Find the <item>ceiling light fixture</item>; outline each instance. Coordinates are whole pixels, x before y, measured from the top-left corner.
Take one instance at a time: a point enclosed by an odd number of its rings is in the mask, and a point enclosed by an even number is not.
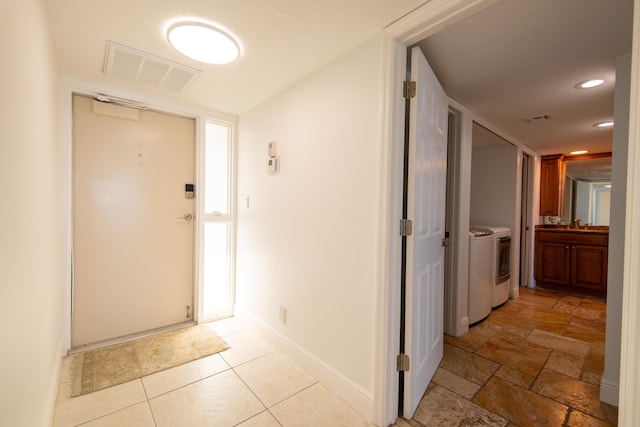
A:
[[[601,85],[605,82],[604,81],[603,79],[592,79],[584,81],[577,83],[574,87],[574,88],[579,89],[584,89],[593,88]]]
[[[239,43],[230,35],[224,31],[210,24],[200,22],[188,21],[184,21],[173,24],[167,29],[167,40],[177,51],[186,56],[197,61],[210,64],[225,64],[235,61],[240,55],[240,50]]]
[[[600,122],[593,125],[594,127],[603,128],[611,127],[615,124],[614,123],[613,121],[603,121],[605,122]]]
[[[577,151],[573,151],[568,154],[572,155],[580,155],[588,153],[588,151],[586,150],[581,150]]]

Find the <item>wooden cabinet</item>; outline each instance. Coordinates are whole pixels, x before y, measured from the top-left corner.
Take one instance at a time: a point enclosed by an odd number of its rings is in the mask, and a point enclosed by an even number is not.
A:
[[[552,156],[542,156],[541,161],[540,188],[540,216],[564,216],[565,183],[566,173],[566,165],[563,155],[554,155]]]
[[[534,275],[538,285],[546,287],[596,294],[606,296],[608,255],[608,234],[579,231],[572,232],[544,231],[536,231],[536,236],[534,260]]]

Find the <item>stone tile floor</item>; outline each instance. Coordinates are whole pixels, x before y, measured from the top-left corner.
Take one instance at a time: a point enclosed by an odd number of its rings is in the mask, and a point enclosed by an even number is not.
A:
[[[304,372],[239,320],[231,318],[209,324],[213,330],[229,344],[230,348],[219,353],[118,385],[78,397],[71,397],[72,377],[76,355],[64,358],[53,425],[57,427],[67,426],[108,427],[112,426],[161,427],[235,426],[250,427],[310,426],[315,427],[335,426],[356,427],[372,426],[341,400],[330,392],[316,380]]]
[[[487,319],[471,328],[468,333],[458,338],[445,336],[444,357],[412,420],[398,419],[396,427],[468,426],[569,426],[574,427],[611,426],[617,424],[617,408],[599,400],[599,383],[604,366],[606,304],[602,298],[569,294],[549,290],[520,288],[520,299],[511,300],[491,313]]]

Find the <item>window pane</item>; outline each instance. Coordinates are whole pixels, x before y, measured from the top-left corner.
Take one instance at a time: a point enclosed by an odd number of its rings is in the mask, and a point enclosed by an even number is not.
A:
[[[229,249],[229,224],[225,222],[206,222],[204,225],[204,280],[203,313],[206,319],[206,317],[217,312],[230,310],[229,277],[230,258]]]
[[[214,123],[206,123],[206,130],[205,161],[205,197],[204,205],[205,213],[229,214],[228,198],[229,162],[229,127]]]

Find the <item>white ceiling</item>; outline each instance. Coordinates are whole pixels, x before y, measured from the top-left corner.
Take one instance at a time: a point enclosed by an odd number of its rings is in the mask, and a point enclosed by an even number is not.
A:
[[[118,85],[152,94],[186,101],[196,106],[228,113],[239,114],[262,102],[321,66],[337,58],[380,32],[383,28],[427,1],[422,0],[157,0],[47,0],[56,54],[61,72],[72,77],[107,84]],[[104,76],[103,71],[106,44],[108,40],[201,70],[203,74],[180,95],[122,82]],[[167,42],[165,36],[166,28],[180,17],[203,19],[216,23],[238,38],[242,46],[242,56],[237,62],[225,65],[206,65],[189,59],[176,52]]]
[[[423,4],[428,0],[55,0],[47,0],[57,60],[61,73],[71,77],[175,99],[203,108],[235,114],[241,114],[377,34],[386,26]],[[508,137],[516,138],[542,154],[556,153],[584,147],[593,152],[610,151],[612,131],[593,129],[592,123],[612,118],[615,57],[631,51],[632,0],[502,0],[427,39],[421,45],[448,94],[494,125]],[[201,70],[202,74],[184,93],[178,94],[118,80],[103,75],[105,48],[108,40]],[[180,17],[200,18],[215,22],[239,38],[243,49],[241,60],[228,65],[204,65],[191,60],[174,51],[165,39],[165,28]],[[596,76],[606,78],[605,86],[586,92],[573,89],[575,82]],[[523,118],[550,113],[554,119],[541,123],[527,123]]]
[[[448,94],[503,132],[505,136],[514,138],[542,154],[560,154],[584,148],[593,153],[611,151],[612,129],[594,129],[594,123],[613,119],[613,103],[616,57],[631,52],[632,11],[633,0],[502,0],[428,38],[419,44]],[[604,86],[588,90],[575,90],[574,84],[592,78],[604,78]],[[546,114],[551,114],[552,120],[530,122],[525,119]]]

